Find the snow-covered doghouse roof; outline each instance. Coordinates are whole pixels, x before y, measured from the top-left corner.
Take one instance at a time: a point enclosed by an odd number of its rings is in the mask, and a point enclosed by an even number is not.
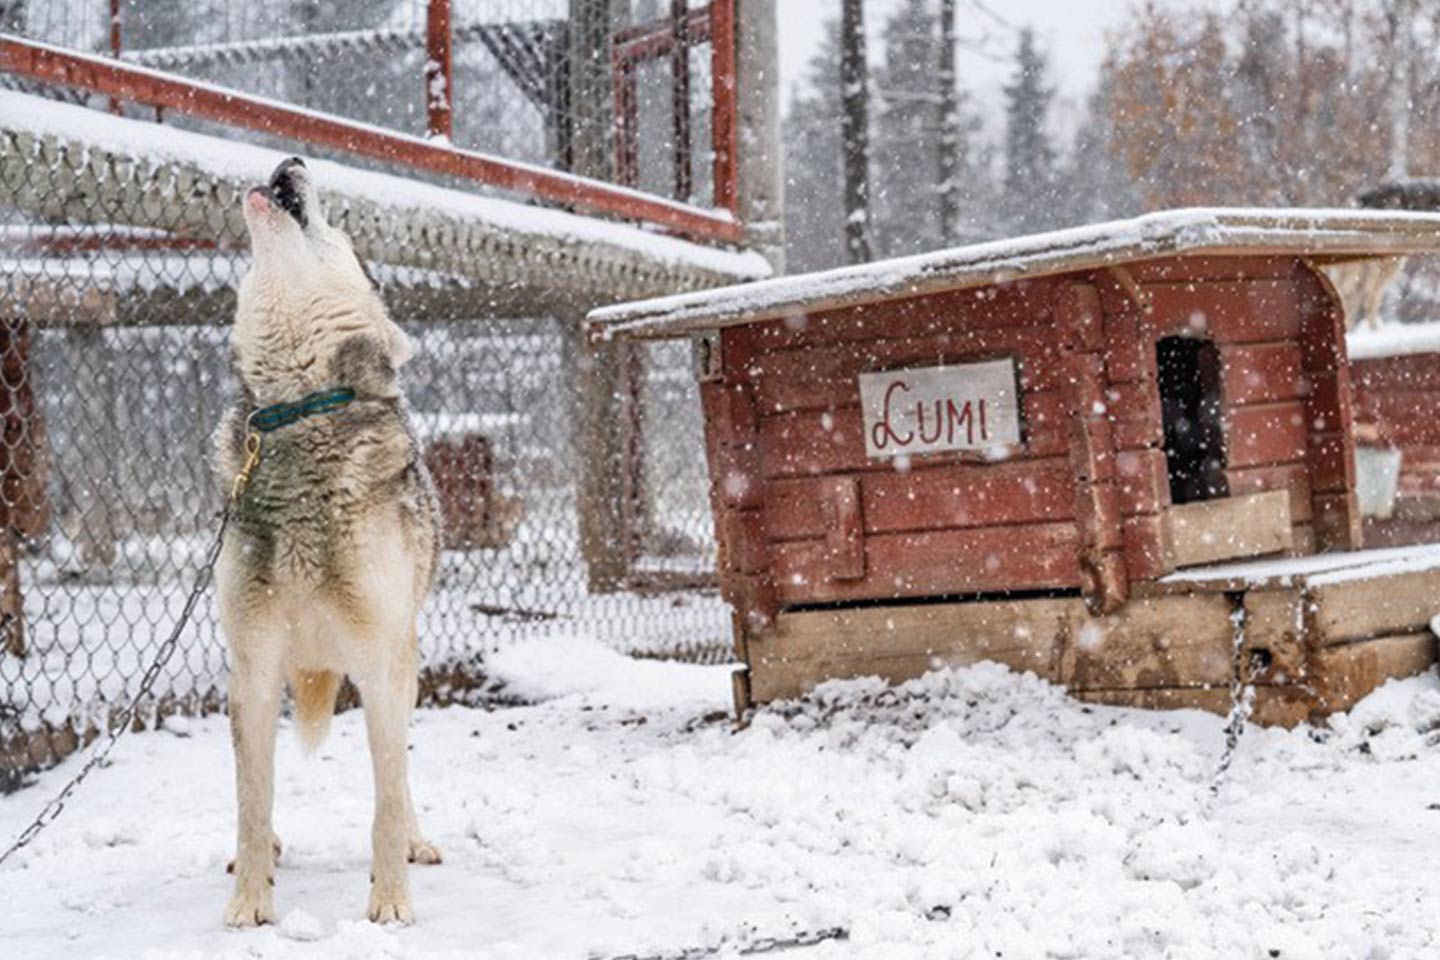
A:
[[[1021,279],[1118,266],[1161,257],[1189,254],[1222,256],[1297,255],[1337,260],[1440,251],[1440,214],[1344,209],[1191,208],[1154,213],[1136,218],[971,245],[925,254],[599,308],[589,314],[588,323],[593,336],[656,339],[917,295],[978,287]]]

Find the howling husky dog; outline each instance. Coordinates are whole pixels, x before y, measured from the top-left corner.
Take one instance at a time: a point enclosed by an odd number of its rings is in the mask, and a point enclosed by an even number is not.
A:
[[[228,926],[246,926],[275,920],[272,889],[279,844],[272,830],[274,745],[283,687],[290,683],[300,741],[311,749],[326,735],[341,677],[349,675],[361,694],[375,781],[372,882],[368,914],[373,921],[412,922],[407,861],[438,863],[440,853],[422,837],[413,809],[407,778],[407,723],[417,695],[416,615],[433,579],[440,539],[434,490],[408,421],[396,373],[410,352],[405,334],[391,321],[346,236],[325,222],[305,163],[293,158],[279,165],[268,184],[251,189],[242,202],[254,259],[239,287],[232,346],[244,399],[226,415],[217,433],[218,472],[228,491],[257,435],[262,456],[237,503],[216,572],[219,612],[232,660],[229,699],[237,777],[238,833],[234,894],[223,916]],[[328,398],[322,412],[313,399]]]

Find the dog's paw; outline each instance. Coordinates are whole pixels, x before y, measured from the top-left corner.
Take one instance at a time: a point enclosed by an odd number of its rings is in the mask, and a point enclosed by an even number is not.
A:
[[[224,923],[227,928],[243,928],[275,923],[276,917],[272,895],[268,889],[261,891],[253,891],[236,892],[225,909]]]
[[[414,923],[414,914],[408,894],[403,889],[387,888],[377,884],[372,886],[369,906],[367,912],[370,921],[381,924],[395,923],[409,925]]]
[[[421,837],[415,837],[409,841],[408,861],[414,863],[425,865],[436,865],[442,862],[442,854],[438,847]]]

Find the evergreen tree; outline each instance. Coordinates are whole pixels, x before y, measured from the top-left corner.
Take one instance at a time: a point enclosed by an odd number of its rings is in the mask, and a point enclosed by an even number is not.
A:
[[[1055,151],[1045,126],[1055,90],[1048,83],[1048,59],[1038,47],[1033,28],[1026,26],[1021,32],[1012,79],[1004,88],[1006,116],[1004,210],[1012,230],[1025,232],[1052,227],[1058,220],[1055,199]]]
[[[0,0],[0,31],[24,34],[25,30],[26,18],[26,0]]]
[[[981,126],[964,91],[959,88],[952,61],[946,70],[945,39],[932,0],[906,0],[889,19],[883,32],[884,62],[877,75],[876,91],[879,107],[872,146],[874,161],[873,208],[874,238],[879,254],[890,256],[938,249],[995,232],[986,209],[992,197],[988,182],[977,165],[973,142]]]
[[[872,151],[876,176],[873,186],[873,237],[878,255],[900,255],[941,247],[937,166],[941,145],[942,130],[938,108],[937,72],[940,59],[938,25],[927,0],[905,0],[883,27],[884,62],[876,77],[877,111]]]
[[[809,62],[804,77],[795,85],[783,121],[786,186],[785,223],[787,268],[794,273],[836,266],[846,262],[840,128],[842,110],[839,66],[840,56],[839,22],[832,19],[826,23],[821,45]]]

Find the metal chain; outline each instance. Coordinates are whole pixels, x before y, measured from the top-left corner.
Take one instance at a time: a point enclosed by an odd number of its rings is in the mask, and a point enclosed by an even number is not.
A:
[[[1231,707],[1225,729],[1225,746],[1210,786],[1211,797],[1218,795],[1223,780],[1234,760],[1244,728],[1250,714],[1247,693],[1248,686],[1244,682],[1244,651],[1246,618],[1243,605],[1237,605],[1230,615],[1232,626],[1232,673],[1230,689]]]
[[[216,534],[176,624],[145,672],[136,691],[118,717],[118,722],[112,722],[107,736],[76,773],[0,856],[0,867],[14,854],[29,844],[64,811],[66,801],[95,768],[105,761],[118,740],[131,726],[138,710],[158,679],[161,671],[172,656],[201,596],[207,589],[222,547],[225,534],[233,515],[232,502],[223,510]]]
[[[789,949],[805,948],[829,941],[842,941],[848,939],[849,931],[844,927],[837,926],[800,932],[787,937],[742,937],[736,940],[726,940],[715,946],[690,947],[678,951],[647,954],[629,953],[610,956],[603,960],[704,960],[717,955],[727,948],[733,948],[739,956],[754,956]]]

